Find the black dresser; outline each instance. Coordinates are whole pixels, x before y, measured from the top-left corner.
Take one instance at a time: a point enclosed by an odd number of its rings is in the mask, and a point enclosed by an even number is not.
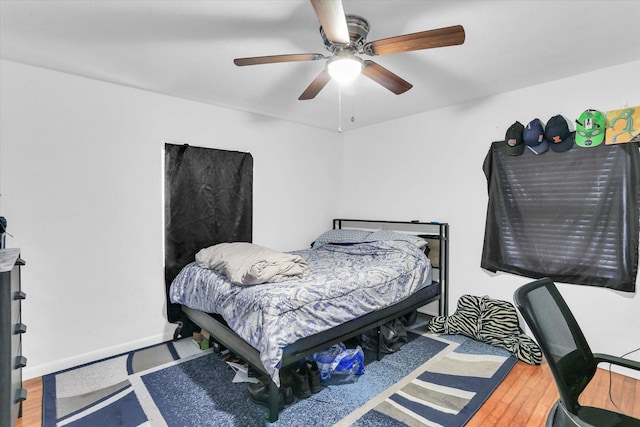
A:
[[[26,358],[22,356],[22,334],[26,331],[26,327],[21,321],[21,303],[26,295],[21,291],[20,269],[25,263],[20,257],[20,249],[0,249],[0,426],[15,426],[17,419],[21,415],[22,403],[26,398],[26,391],[22,386],[22,369],[26,364]]]

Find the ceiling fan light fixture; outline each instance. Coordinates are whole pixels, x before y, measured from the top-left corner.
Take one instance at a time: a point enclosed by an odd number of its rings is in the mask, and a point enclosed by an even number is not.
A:
[[[363,62],[361,58],[353,55],[334,55],[327,63],[327,71],[332,78],[341,84],[346,84],[351,82],[357,78],[361,74],[363,67]]]
[[[413,87],[413,85],[374,61],[361,59],[358,55],[378,56],[464,44],[465,32],[461,25],[457,25],[385,38],[373,41],[367,41],[370,27],[368,21],[361,16],[344,14],[343,0],[310,0],[316,16],[320,24],[320,33],[325,47],[331,54],[328,59],[325,55],[317,53],[307,53],[261,56],[234,59],[234,63],[239,66],[288,62],[324,60],[324,68],[311,82],[298,98],[300,100],[311,100],[332,80],[343,86],[354,80],[361,74],[397,95],[404,93]]]

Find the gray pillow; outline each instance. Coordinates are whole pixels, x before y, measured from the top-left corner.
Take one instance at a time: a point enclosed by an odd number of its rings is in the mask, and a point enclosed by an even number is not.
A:
[[[412,243],[421,248],[427,245],[427,241],[422,238],[415,235],[401,233],[389,230],[379,230],[372,233],[364,240],[365,242],[384,241],[394,241],[392,240],[401,241],[406,241]]]
[[[355,229],[334,229],[326,231],[322,234],[313,242],[312,247],[314,248],[318,248],[326,244],[350,244],[363,242],[372,232],[370,231]]]

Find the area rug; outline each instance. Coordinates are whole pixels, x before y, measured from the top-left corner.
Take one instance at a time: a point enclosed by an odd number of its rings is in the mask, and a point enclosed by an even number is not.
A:
[[[377,427],[408,426],[462,426],[466,424],[517,362],[514,356],[486,353],[486,344],[463,337],[454,335],[445,337],[449,342],[459,342],[459,346],[451,345],[398,382],[342,420],[337,426]]]
[[[43,427],[66,426],[133,426],[144,425],[148,420],[140,402],[144,396],[144,388],[139,387],[140,373],[147,372],[177,363],[184,362],[211,352],[202,352],[189,337],[173,342],[169,342],[144,348],[44,376],[42,405],[43,413]]]
[[[426,425],[462,426],[473,415],[517,361],[504,350],[460,336],[436,335],[417,330],[418,334],[410,333],[411,340],[395,353],[367,363],[364,374],[358,377],[336,377],[320,392],[307,399],[295,399],[293,404],[286,406],[275,423],[267,422],[267,408],[252,402],[247,395],[247,383],[232,382],[236,373],[211,350],[200,351],[189,339],[141,350],[147,355],[135,352],[46,376],[44,380],[43,427],[62,426],[169,426],[308,426],[357,425],[361,426]],[[423,387],[427,392],[417,392],[415,387]]]

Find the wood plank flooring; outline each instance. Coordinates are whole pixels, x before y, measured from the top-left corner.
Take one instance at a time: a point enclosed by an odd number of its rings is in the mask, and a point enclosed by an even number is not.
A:
[[[548,412],[558,398],[558,393],[551,374],[546,364],[539,366],[531,366],[518,361],[506,378],[469,422],[467,426],[471,427],[484,426],[535,427],[544,426]],[[615,373],[609,374],[608,370],[598,369],[595,378],[583,394],[581,404],[603,407],[640,418],[640,381]],[[42,410],[41,406],[42,396],[42,378],[36,378],[24,381],[24,386],[28,391],[28,397],[23,406],[23,417],[18,420],[17,427],[41,427]],[[611,383],[611,397],[609,391]]]
[[[22,413],[22,417],[18,419],[16,427],[41,427],[42,421],[42,396],[43,392],[42,381],[42,376],[24,381],[23,386],[27,391],[27,399],[23,402]]]

